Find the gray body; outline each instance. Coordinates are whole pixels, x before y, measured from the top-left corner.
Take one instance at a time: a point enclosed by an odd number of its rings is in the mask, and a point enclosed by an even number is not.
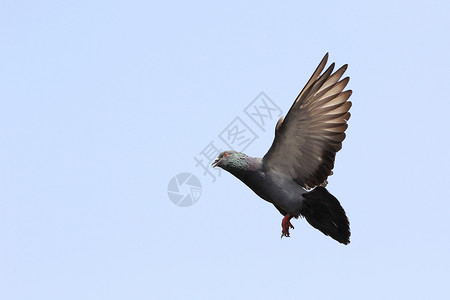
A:
[[[264,169],[262,159],[260,158],[253,158],[249,157],[247,158],[254,161],[253,170],[249,170],[245,176],[236,176],[260,197],[265,200],[271,203],[284,215],[288,214],[292,216],[298,216],[300,213],[304,199],[303,195],[306,191],[299,185],[290,178],[276,172]]]

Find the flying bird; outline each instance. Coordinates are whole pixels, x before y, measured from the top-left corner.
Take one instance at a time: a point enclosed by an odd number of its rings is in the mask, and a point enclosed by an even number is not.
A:
[[[263,158],[251,157],[243,153],[231,150],[220,153],[216,160],[212,163],[213,167],[219,167],[227,171],[239,179],[263,199],[273,204],[283,216],[282,223],[282,237],[290,237],[290,228],[295,229],[291,222],[292,218],[304,217],[310,225],[344,245],[350,242],[350,233],[349,222],[345,212],[338,200],[326,188],[328,176],[332,175],[336,153],[341,149],[350,116],[349,110],[352,104],[348,100],[352,93],[351,89],[343,91],[349,81],[349,77],[341,78],[348,67],[346,64],[333,73],[334,62],[322,73],[327,63],[328,57],[327,53],[305,86],[295,100],[285,118],[281,117],[278,121],[275,128],[275,135],[272,145]]]

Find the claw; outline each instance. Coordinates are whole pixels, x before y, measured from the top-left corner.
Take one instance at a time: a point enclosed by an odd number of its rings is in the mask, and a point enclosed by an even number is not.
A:
[[[281,238],[283,238],[283,236],[288,237],[290,237],[289,228],[295,229],[293,228],[295,227],[291,224],[290,219],[293,217],[289,215],[286,215],[282,220],[282,231]]]

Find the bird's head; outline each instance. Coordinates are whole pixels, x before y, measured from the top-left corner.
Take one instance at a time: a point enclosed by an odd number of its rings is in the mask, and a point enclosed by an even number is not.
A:
[[[245,166],[246,164],[245,160],[248,156],[242,153],[231,150],[227,151],[225,151],[221,152],[214,162],[212,164],[213,168],[214,167],[218,166],[226,170],[234,169],[233,168],[241,166]]]

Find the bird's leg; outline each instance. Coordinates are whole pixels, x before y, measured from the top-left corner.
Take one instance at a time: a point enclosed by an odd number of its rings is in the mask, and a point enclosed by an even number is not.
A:
[[[290,216],[288,213],[287,216],[286,214],[282,220],[281,227],[282,225],[282,232],[281,239],[283,236],[288,237],[290,236],[289,229],[290,228],[294,229],[294,226],[291,224],[290,219],[294,216]]]

